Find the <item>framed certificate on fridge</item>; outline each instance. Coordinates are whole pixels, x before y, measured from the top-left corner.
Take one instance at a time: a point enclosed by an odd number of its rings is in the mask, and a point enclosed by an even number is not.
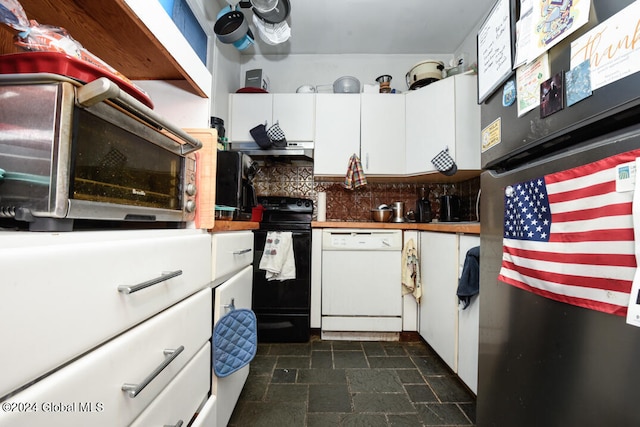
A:
[[[513,21],[512,12],[509,0],[498,0],[481,26],[477,36],[478,62],[478,104],[482,103],[512,74],[513,54],[512,40],[513,34]]]

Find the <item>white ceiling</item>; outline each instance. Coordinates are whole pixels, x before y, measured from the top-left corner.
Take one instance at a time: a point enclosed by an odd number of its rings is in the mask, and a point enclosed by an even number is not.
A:
[[[252,22],[252,12],[248,9],[242,9],[257,40],[257,44],[240,53],[249,55],[262,54],[391,54],[454,53],[466,37],[488,13],[496,0],[291,0],[291,13],[287,21],[291,28],[291,38],[283,44],[271,46],[261,41]],[[228,5],[224,0],[217,0],[222,5]]]

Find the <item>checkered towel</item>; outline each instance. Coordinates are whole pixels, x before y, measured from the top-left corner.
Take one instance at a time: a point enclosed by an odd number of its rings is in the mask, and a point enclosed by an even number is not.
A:
[[[367,180],[364,174],[362,166],[359,158],[355,153],[350,158],[347,172],[345,177],[344,188],[353,190],[367,184]]]
[[[448,147],[437,154],[431,161],[438,171],[445,172],[449,170],[453,167],[455,163],[453,159],[448,152]]]

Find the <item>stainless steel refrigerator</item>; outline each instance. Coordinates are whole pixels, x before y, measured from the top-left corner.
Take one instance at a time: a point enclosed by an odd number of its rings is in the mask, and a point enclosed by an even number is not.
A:
[[[584,233],[584,253],[572,254],[562,253],[569,243],[560,243],[543,256],[526,264],[518,274],[529,276],[524,285],[517,286],[522,277],[509,276],[506,270],[514,260],[505,255],[505,239],[526,241],[527,224],[514,235],[511,202],[521,187],[585,172],[588,168],[602,169],[631,161],[640,154],[640,126],[640,73],[634,73],[593,91],[591,96],[543,118],[539,107],[518,118],[516,104],[504,107],[502,85],[482,103],[482,129],[487,128],[500,117],[502,142],[482,152],[483,171],[481,178],[481,226],[479,372],[477,400],[477,425],[517,427],[590,426],[640,426],[640,411],[636,392],[640,386],[640,328],[627,324],[623,308],[607,310],[607,303],[595,308],[582,300],[582,289],[572,293],[574,288],[602,286],[618,306],[623,300],[636,266],[633,250],[633,226],[629,229],[631,203],[627,203],[626,212],[613,213],[614,205],[580,207],[592,221]],[[548,51],[551,75],[570,71],[571,42],[594,28],[602,28],[602,23],[634,2],[618,0],[593,0],[588,24]],[[552,269],[546,262],[575,260],[572,272],[557,280],[566,282],[566,294],[541,280],[532,279],[538,273],[546,278]],[[601,261],[593,261],[591,248],[603,247]],[[624,193],[613,187],[608,192],[617,196]],[[626,237],[617,237],[618,229],[625,229]],[[640,15],[627,18],[639,25]],[[521,2],[512,0],[511,6],[516,10]],[[586,293],[599,293],[600,289],[586,289]],[[593,189],[599,185],[595,181],[585,188]],[[593,284],[594,276],[600,277],[600,283]],[[579,190],[569,190],[572,197]]]

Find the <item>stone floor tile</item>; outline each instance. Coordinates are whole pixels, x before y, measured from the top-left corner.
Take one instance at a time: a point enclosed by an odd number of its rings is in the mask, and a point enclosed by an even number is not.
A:
[[[308,402],[308,385],[300,384],[271,384],[268,388],[265,399],[267,401],[273,402],[277,401],[286,402]]]
[[[397,375],[394,370],[374,369],[354,369],[345,371],[349,382],[350,391],[355,393],[359,392],[378,393],[400,393],[405,391]]]
[[[275,369],[271,381],[273,383],[295,383],[297,375],[297,369]]]
[[[352,398],[353,400],[354,412],[375,413],[382,413],[386,414],[397,413],[407,413],[416,412],[416,410],[405,393],[355,393]]]
[[[419,370],[415,369],[396,369],[395,371],[398,377],[403,384],[424,384],[425,380]]]
[[[341,414],[337,413],[307,413],[307,427],[334,427],[338,426]]]
[[[387,416],[388,422],[390,427],[421,427],[423,426],[422,422],[417,414],[391,414]]]
[[[339,425],[342,427],[387,427],[388,425],[386,417],[384,414],[346,414],[341,416]]]
[[[308,412],[351,412],[351,399],[346,384],[311,384],[309,387],[309,393]]]
[[[334,367],[338,369],[345,368],[368,368],[369,366],[365,357],[363,351],[333,351],[333,359]]]
[[[332,343],[332,347],[334,351],[339,350],[354,350],[352,351],[362,350],[362,342],[356,341],[333,341]]]
[[[269,352],[269,355],[278,355],[301,356],[309,356],[311,352],[311,343],[279,343],[277,344],[271,344]]]
[[[406,384],[404,387],[409,397],[412,402],[423,402],[421,403],[430,402],[439,402],[438,398],[433,392],[430,387],[425,384],[424,385],[410,384]]]
[[[398,357],[395,356],[391,357],[368,357],[369,365],[373,368],[414,368],[415,366],[413,362],[409,357],[403,356]]]
[[[471,425],[470,421],[463,412],[456,404],[450,403],[430,403],[425,405],[420,404],[416,405],[420,418],[425,426],[431,426],[454,425],[456,426]]]
[[[276,364],[276,368],[310,368],[310,356],[278,356]]]
[[[317,351],[313,350],[311,357],[311,368],[333,368],[333,356],[332,352],[326,351]]]
[[[319,384],[346,384],[346,378],[345,371],[341,369],[300,369],[298,377],[298,383]]]
[[[413,362],[423,375],[442,375],[449,374],[451,372],[446,364],[440,359],[436,357],[428,356],[426,357],[421,356],[417,357],[412,357]]]
[[[374,356],[386,356],[386,351],[385,353],[384,348],[380,342],[363,342],[362,345],[366,355],[369,357]]]
[[[246,426],[259,427],[271,427],[275,426],[282,427],[299,427],[305,425],[306,415],[306,404],[302,402],[246,402],[233,416],[229,426],[235,426],[242,427]]]
[[[443,376],[433,376],[427,377],[427,381],[435,393],[442,402],[446,402],[469,403],[474,401],[473,395],[459,382],[455,376],[451,375],[445,375]]]

